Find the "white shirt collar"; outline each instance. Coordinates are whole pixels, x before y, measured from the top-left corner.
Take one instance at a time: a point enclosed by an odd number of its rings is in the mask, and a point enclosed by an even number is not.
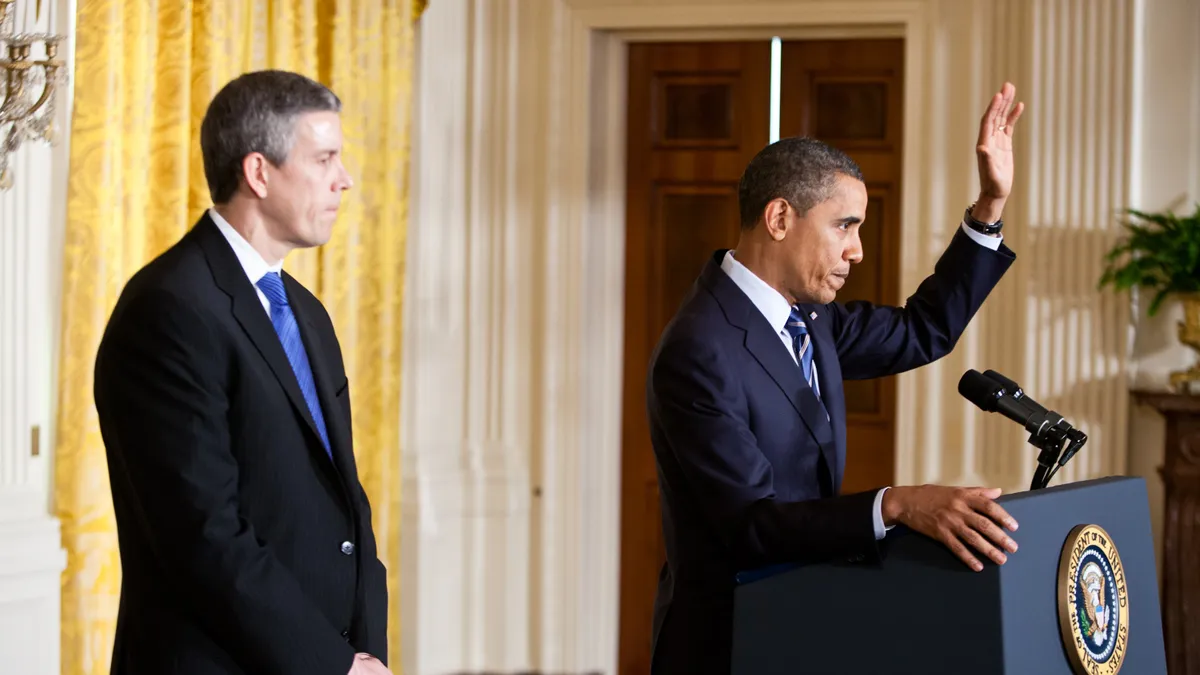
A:
[[[280,272],[282,268],[282,261],[274,265],[269,265],[242,235],[237,232],[215,209],[209,208],[208,214],[229,243],[250,280],[253,286],[268,272]]]
[[[767,320],[776,333],[783,332],[791,313],[791,307],[783,295],[773,288],[735,259],[733,249],[725,254],[720,267],[752,302]]]

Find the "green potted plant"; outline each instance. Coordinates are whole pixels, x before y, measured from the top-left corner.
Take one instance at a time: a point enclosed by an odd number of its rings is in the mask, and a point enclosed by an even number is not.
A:
[[[1184,309],[1184,319],[1179,325],[1179,340],[1200,353],[1200,204],[1196,204],[1196,212],[1189,216],[1179,216],[1169,211],[1149,213],[1133,209],[1124,209],[1127,218],[1123,221],[1127,234],[1105,255],[1106,268],[1099,282],[1100,288],[1111,286],[1119,291],[1126,291],[1138,286],[1153,293],[1147,315],[1154,316],[1168,296],[1178,297]],[[1187,390],[1193,383],[1200,382],[1200,364],[1187,370],[1171,373],[1171,385],[1181,390]]]

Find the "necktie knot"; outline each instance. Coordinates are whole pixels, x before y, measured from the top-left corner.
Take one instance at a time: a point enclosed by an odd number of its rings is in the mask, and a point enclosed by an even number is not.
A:
[[[786,323],[785,328],[790,336],[794,339],[807,335],[807,328],[801,310],[797,307],[793,307]]]
[[[280,275],[275,272],[268,272],[261,277],[256,285],[266,296],[272,306],[287,306],[288,302],[286,292]]]

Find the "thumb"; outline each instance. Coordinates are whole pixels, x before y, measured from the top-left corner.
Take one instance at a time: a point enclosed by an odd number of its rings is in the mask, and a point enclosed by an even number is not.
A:
[[[995,499],[999,497],[1003,492],[1001,488],[996,488],[985,488],[981,490],[981,494],[990,499]]]

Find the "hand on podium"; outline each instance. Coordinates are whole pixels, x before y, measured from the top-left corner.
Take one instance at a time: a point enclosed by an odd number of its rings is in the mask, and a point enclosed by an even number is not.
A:
[[[1006,563],[1006,555],[996,547],[1000,546],[1011,553],[1017,551],[1017,545],[1003,530],[1015,531],[1019,524],[995,500],[1003,492],[998,488],[966,488],[929,485],[892,487],[884,495],[881,508],[885,525],[903,524],[913,530],[940,541],[973,570],[982,571],[982,565],[965,544],[967,544],[999,565]]]
[[[350,669],[347,675],[392,675],[391,671],[385,665],[372,655],[365,653],[357,653]]]

